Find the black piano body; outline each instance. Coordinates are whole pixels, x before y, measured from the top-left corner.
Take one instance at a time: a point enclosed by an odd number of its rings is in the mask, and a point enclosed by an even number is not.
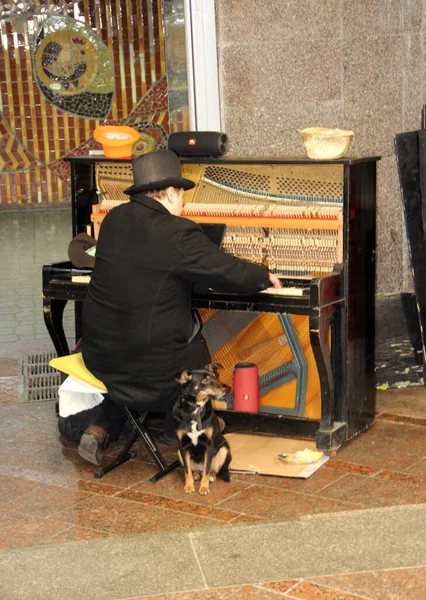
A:
[[[375,414],[374,346],[375,323],[374,319],[375,297],[375,230],[376,158],[358,158],[324,162],[338,165],[343,171],[343,260],[329,274],[304,280],[289,278],[285,285],[306,288],[301,295],[269,294],[246,295],[211,292],[193,297],[194,308],[232,311],[304,315],[309,318],[309,336],[318,371],[321,389],[321,417],[317,419],[288,416],[284,414],[244,413],[231,410],[220,411],[230,429],[265,433],[316,440],[317,447],[331,453],[348,440],[373,424]],[[81,307],[87,290],[91,269],[75,269],[69,261],[43,265],[43,306],[45,322],[58,355],[66,355],[69,350],[62,323],[64,308],[68,301],[75,302],[76,340],[81,334]],[[73,217],[72,236],[85,230],[91,221],[91,206],[97,203],[95,166],[103,157],[71,157],[72,213]],[[277,159],[225,159],[208,160],[221,164],[276,162],[309,168],[318,162],[303,158]]]

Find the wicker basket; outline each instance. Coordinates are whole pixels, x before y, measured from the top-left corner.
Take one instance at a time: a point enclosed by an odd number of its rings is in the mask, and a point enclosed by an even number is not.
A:
[[[338,129],[333,129],[318,127],[312,127],[301,130],[297,130],[303,141],[309,158],[318,160],[331,159],[336,159],[345,155],[348,149],[354,133],[353,131],[346,131]]]

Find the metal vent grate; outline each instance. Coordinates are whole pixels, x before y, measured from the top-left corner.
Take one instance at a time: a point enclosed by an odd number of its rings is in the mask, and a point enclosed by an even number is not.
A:
[[[49,361],[57,355],[53,353],[32,353],[24,358],[22,369],[24,384],[24,402],[33,402],[54,400],[58,400],[58,389],[61,384],[61,373],[49,366]]]

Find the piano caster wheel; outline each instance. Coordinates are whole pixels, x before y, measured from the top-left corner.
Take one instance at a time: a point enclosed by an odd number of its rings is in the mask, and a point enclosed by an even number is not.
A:
[[[333,449],[326,451],[326,455],[330,457],[331,458],[335,458],[337,455],[337,449]]]

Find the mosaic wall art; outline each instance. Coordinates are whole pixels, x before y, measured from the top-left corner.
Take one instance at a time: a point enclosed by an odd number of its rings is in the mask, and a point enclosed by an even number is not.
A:
[[[105,118],[110,111],[114,88],[114,74],[107,47],[94,32],[74,19],[54,16],[46,20],[37,35],[33,59],[33,72],[39,88],[49,102],[69,114],[90,118]]]
[[[0,209],[16,209],[68,205],[70,201],[69,165],[62,159],[71,154],[83,155],[100,147],[93,137],[93,130],[100,124],[128,125],[138,129],[140,140],[135,147],[139,153],[166,147],[169,132],[189,129],[187,95],[180,95],[179,102],[169,103],[169,71],[166,58],[170,40],[183,39],[184,26],[182,0],[82,0],[78,1],[50,0],[34,0],[29,2],[9,3],[0,2]],[[186,73],[181,59],[179,67],[186,87]],[[181,85],[175,76],[172,83],[174,88]],[[171,23],[174,31],[169,33]]]

